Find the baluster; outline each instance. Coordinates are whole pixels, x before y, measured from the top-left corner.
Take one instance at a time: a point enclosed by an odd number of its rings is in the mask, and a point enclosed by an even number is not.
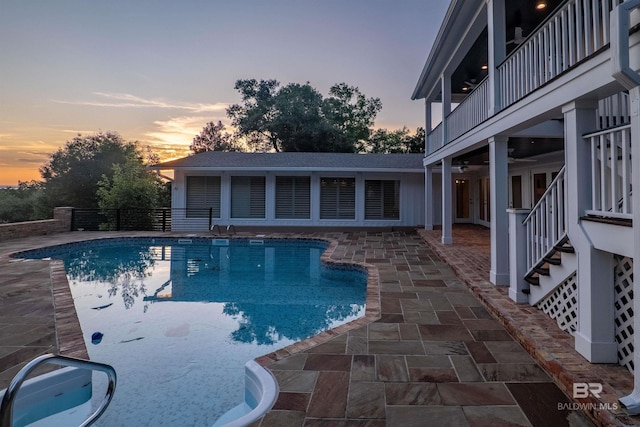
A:
[[[568,34],[569,42],[569,62],[568,66],[570,67],[574,65],[576,61],[576,28],[575,21],[576,23],[575,4],[570,2],[567,7]]]
[[[564,53],[562,48],[563,38],[560,31],[561,26],[560,19],[560,15],[557,15],[554,20],[555,36],[555,56],[554,54],[556,67],[555,70],[555,76],[559,75],[562,71],[563,67],[563,63],[562,59]]]
[[[611,195],[611,211],[615,213],[615,212],[619,212],[618,205],[618,160],[618,141],[620,136],[620,132],[616,131],[611,133],[610,146],[610,155],[611,159],[610,174],[610,179],[611,183],[610,187]]]
[[[585,45],[584,26],[584,22],[583,3],[578,0],[575,4],[575,10],[576,14],[575,18],[576,28],[576,62],[581,61],[585,56]]]
[[[607,155],[606,146],[606,139],[605,135],[600,135],[600,147],[599,151],[600,157],[600,161],[599,165],[600,169],[599,173],[600,179],[600,208],[603,212],[607,210],[607,185],[606,181],[608,176],[606,172],[607,161],[606,159]]]
[[[597,158],[598,153],[597,150],[597,137],[590,137],[591,151],[591,171],[592,175],[591,179],[593,184],[592,187],[592,209],[596,210],[600,210],[599,203],[599,189],[598,184],[599,180]]]
[[[630,129],[628,128],[622,131],[622,170],[622,212],[626,214],[631,214],[630,193],[630,184],[631,172],[630,155],[631,151],[630,140]]]
[[[549,248],[557,241],[557,228],[558,226],[556,217],[557,213],[558,198],[557,189],[557,180],[552,189],[551,194],[550,217],[551,221],[550,228],[551,232],[550,233],[550,241]]]
[[[591,25],[591,19],[590,0],[583,0],[583,5],[584,11],[583,18],[585,50],[585,58],[593,53],[592,37],[593,33]]]

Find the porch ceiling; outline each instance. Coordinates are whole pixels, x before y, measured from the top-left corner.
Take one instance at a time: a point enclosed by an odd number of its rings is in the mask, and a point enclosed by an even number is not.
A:
[[[507,43],[506,50],[507,56],[518,47],[526,37],[534,31],[564,0],[507,0],[505,4],[506,12],[506,35]],[[487,70],[481,69],[488,64],[488,33],[486,28],[478,38],[469,52],[453,74],[451,83],[453,98],[462,99],[480,82],[487,76]],[[522,39],[518,39],[515,28],[521,28]],[[537,4],[545,4],[545,8],[537,9]]]
[[[510,137],[508,144],[510,152],[508,156],[516,161],[563,150],[564,146],[563,140],[558,138],[536,138]],[[489,148],[487,143],[482,147],[454,158],[451,164],[459,166],[465,165],[468,166],[486,166],[489,159]]]
[[[506,35],[507,43],[506,50],[507,56],[551,14],[566,0],[507,0],[505,4],[506,12]],[[488,32],[486,26],[453,73],[451,77],[452,102],[461,102],[473,89],[479,83],[487,76],[488,71],[482,67],[488,65]],[[516,37],[516,28],[522,28],[521,38]],[[540,2],[547,5],[541,9],[535,8]],[[441,101],[441,93],[433,100],[437,102]],[[451,51],[441,51],[446,55],[451,55]],[[456,37],[452,33],[451,38]],[[438,76],[432,76],[429,80]]]

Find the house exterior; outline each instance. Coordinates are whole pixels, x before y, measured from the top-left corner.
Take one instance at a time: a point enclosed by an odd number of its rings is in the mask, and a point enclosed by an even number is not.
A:
[[[640,263],[634,261],[640,254],[640,198],[632,194],[640,185],[640,119],[638,115],[640,52],[640,0],[452,0],[412,96],[425,102],[426,116],[425,196],[426,202],[425,228],[442,225],[442,243],[452,243],[452,223],[470,222],[488,225],[491,230],[491,282],[498,286],[509,286],[509,296],[516,302],[536,306],[557,320],[560,327],[575,336],[575,349],[592,363],[620,363],[632,371],[638,365],[640,329],[640,298],[633,298],[633,277],[639,277]],[[620,400],[631,414],[640,413],[640,376],[635,376],[635,392]]]
[[[219,227],[234,226],[284,227],[290,230],[300,227],[415,227],[424,225],[424,183],[423,154],[364,154],[342,153],[247,153],[210,151],[152,166],[157,170],[172,170],[174,174],[172,186],[172,229],[200,231]]]

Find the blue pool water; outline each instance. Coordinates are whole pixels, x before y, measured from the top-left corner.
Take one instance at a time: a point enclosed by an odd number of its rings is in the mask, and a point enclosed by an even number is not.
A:
[[[23,257],[60,259],[64,261],[68,279],[90,358],[114,366],[118,375],[118,385],[113,401],[97,425],[104,426],[152,425],[210,426],[225,412],[242,402],[244,397],[244,364],[249,360],[365,315],[366,273],[357,267],[329,268],[319,261],[328,244],[312,240],[282,240],[140,239],[130,238],[104,240],[67,245],[24,253]]]

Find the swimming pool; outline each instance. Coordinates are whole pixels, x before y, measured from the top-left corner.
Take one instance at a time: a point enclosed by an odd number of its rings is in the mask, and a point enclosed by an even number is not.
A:
[[[77,243],[23,253],[20,257],[62,259],[64,264],[90,358],[114,366],[118,374],[119,382],[113,401],[97,425],[212,425],[219,416],[243,401],[244,393],[245,363],[249,360],[365,315],[366,272],[357,266],[334,268],[321,264],[320,257],[327,246],[327,242],[312,240],[244,239],[213,239],[119,238]]]

